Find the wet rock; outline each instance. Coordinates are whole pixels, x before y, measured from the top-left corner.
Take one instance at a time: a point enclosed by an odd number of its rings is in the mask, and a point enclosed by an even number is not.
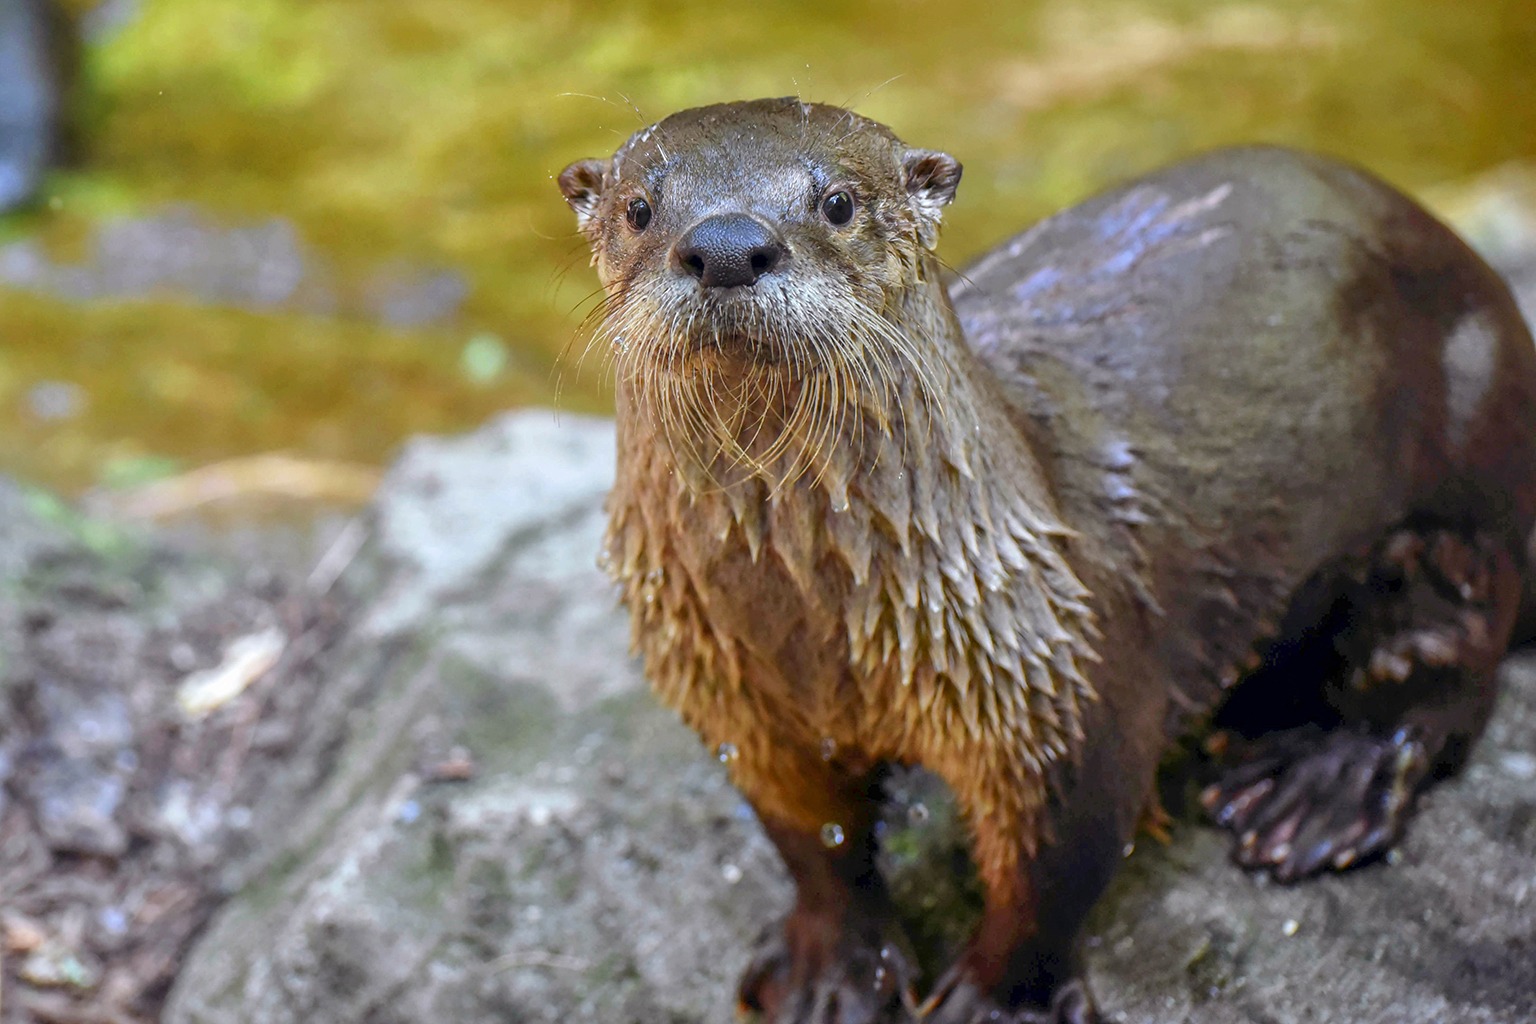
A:
[[[60,759],[50,759],[48,766],[39,772],[27,795],[35,808],[41,830],[51,849],[59,853],[79,853],[115,857],[127,849],[127,834],[116,819],[126,793],[125,781],[115,773]]]
[[[81,301],[139,298],[172,293],[194,302],[265,312],[285,310],[358,316],[392,327],[421,327],[452,320],[468,295],[468,282],[461,272],[400,261],[388,262],[355,287],[344,284],[324,254],[302,237],[293,223],[279,217],[232,226],[198,207],[176,203],[141,216],[124,217],[102,223],[93,231],[85,257],[75,260],[55,260],[38,240],[26,238],[0,245],[0,283],[19,289]],[[48,399],[57,404],[61,396],[49,394],[33,398],[34,406]]]

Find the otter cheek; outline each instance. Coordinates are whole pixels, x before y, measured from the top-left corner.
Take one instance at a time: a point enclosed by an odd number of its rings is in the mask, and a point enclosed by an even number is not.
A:
[[[618,255],[609,250],[611,243],[601,245],[594,249],[593,261],[600,281],[606,290],[611,294],[615,293],[622,280],[622,275],[617,271],[623,264]]]

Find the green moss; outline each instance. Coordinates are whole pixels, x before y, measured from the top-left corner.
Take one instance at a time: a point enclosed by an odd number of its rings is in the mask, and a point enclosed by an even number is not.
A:
[[[493,676],[465,660],[450,657],[444,659],[437,688],[449,716],[464,723],[462,742],[475,756],[479,773],[486,775],[526,769],[549,754],[553,745],[566,739],[555,727],[562,721],[559,706],[548,689],[535,684],[508,685],[504,677]]]
[[[51,492],[28,487],[23,495],[29,512],[39,520],[62,530],[91,554],[107,561],[112,567],[121,569],[143,552],[140,543],[121,527],[83,515]]]

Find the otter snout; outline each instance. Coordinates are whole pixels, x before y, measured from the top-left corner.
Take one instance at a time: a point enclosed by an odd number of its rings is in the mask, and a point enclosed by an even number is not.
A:
[[[753,285],[761,277],[783,263],[788,257],[788,248],[775,229],[745,212],[710,215],[696,223],[678,240],[673,249],[673,264],[684,273],[697,279],[704,288],[727,288]]]

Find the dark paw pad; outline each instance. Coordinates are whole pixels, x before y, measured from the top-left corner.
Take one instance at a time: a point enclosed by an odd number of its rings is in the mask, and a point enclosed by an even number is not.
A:
[[[1400,836],[1414,797],[1430,768],[1425,746],[1404,730],[1389,738],[1308,728],[1263,737],[1230,752],[1243,759],[1220,782],[1207,788],[1200,799],[1213,818],[1237,837],[1232,859],[1244,868],[1269,870],[1277,881],[1290,882],[1327,869],[1342,870],[1388,850]]]

